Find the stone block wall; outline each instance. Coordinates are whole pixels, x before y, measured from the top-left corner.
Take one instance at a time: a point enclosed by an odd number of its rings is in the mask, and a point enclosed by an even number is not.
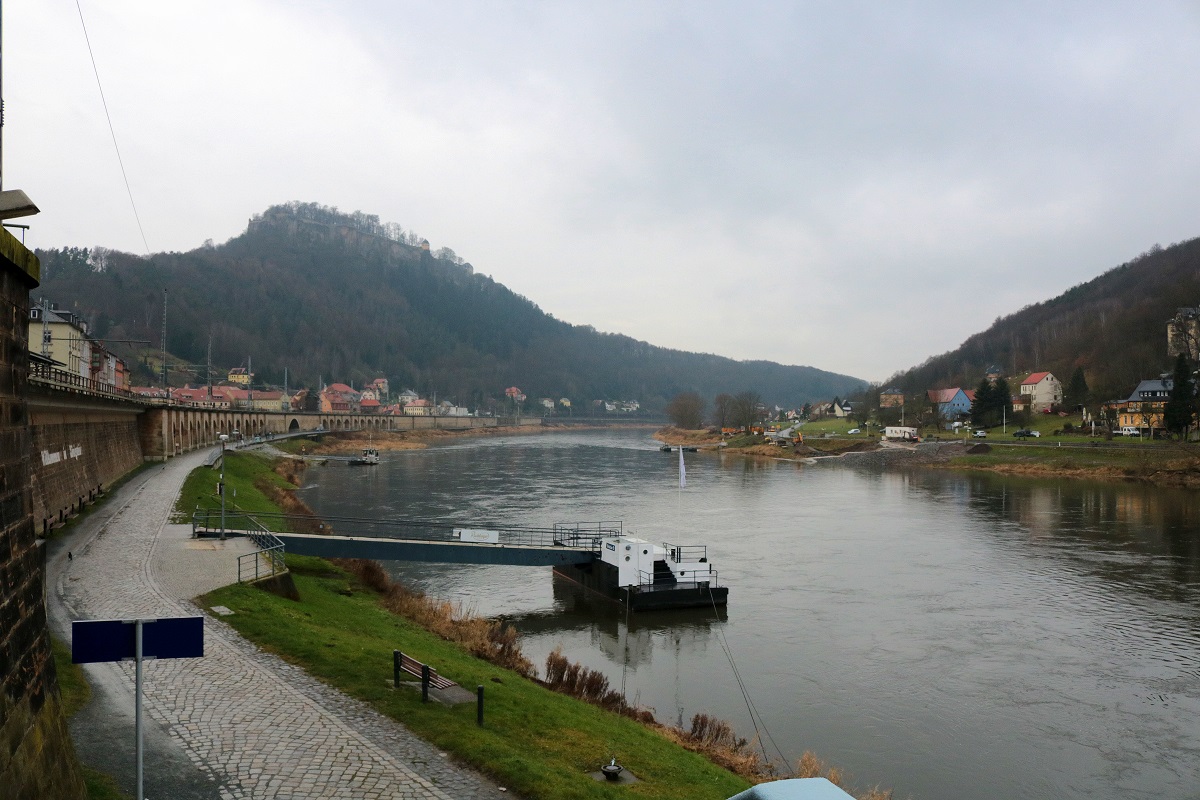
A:
[[[143,463],[139,438],[137,414],[130,409],[124,411],[106,410],[101,402],[96,408],[56,409],[35,397],[31,414],[30,466],[32,495],[32,517],[36,533],[44,533],[99,495],[101,491]]]
[[[40,267],[35,257],[4,230],[0,228],[0,796],[17,800],[48,798],[79,799],[86,797],[83,782],[60,703],[56,676],[50,651],[45,602],[44,550],[34,535],[28,463],[30,440],[27,403],[28,355],[26,336],[29,290],[36,285]]]

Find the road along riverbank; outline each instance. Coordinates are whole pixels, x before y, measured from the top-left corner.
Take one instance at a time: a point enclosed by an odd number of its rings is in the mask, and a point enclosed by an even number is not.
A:
[[[148,718],[147,795],[153,797],[230,799],[253,798],[496,798],[512,796],[477,773],[453,764],[446,756],[401,725],[316,680],[289,663],[254,646],[221,621],[206,619],[204,658],[154,661],[144,666],[144,707]],[[50,604],[52,626],[66,640],[71,619],[156,618],[204,613],[190,598],[236,580],[236,555],[253,547],[243,539],[204,543],[190,538],[191,526],[167,521],[185,476],[204,462],[204,452],[176,458],[139,476],[123,488],[104,511],[92,515],[49,553],[49,577],[55,589]],[[86,673],[100,705],[72,730],[84,760],[113,775],[127,792],[133,789],[132,664],[87,664]]]

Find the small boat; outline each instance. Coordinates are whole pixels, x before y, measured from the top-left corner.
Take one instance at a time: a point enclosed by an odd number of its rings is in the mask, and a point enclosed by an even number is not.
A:
[[[380,463],[377,449],[371,447],[363,449],[361,455],[350,459],[349,465],[377,465]]]

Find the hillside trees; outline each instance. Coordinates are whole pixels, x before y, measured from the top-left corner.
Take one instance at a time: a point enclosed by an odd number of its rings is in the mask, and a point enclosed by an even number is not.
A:
[[[970,385],[992,363],[1001,365],[1011,376],[1034,370],[1048,370],[1060,376],[1071,375],[1078,365],[1085,368],[1093,401],[1127,396],[1142,378],[1160,373],[1171,364],[1165,357],[1165,320],[1174,317],[1180,305],[1200,296],[1200,239],[1193,239],[1163,248],[1154,248],[1054,298],[1038,302],[999,319],[987,329],[966,339],[957,349],[930,358],[916,367],[898,373],[887,381],[910,395],[934,386]]]
[[[649,412],[661,412],[675,393],[692,389],[709,398],[727,386],[752,385],[775,403],[789,405],[859,389],[863,381],[813,368],[731,359],[658,347],[629,337],[555,319],[531,301],[473,269],[447,247],[433,253],[409,244],[411,233],[366,213],[345,214],[316,204],[296,203],[274,207],[254,218],[245,232],[227,242],[182,253],[159,253],[148,257],[94,248],[38,250],[44,269],[38,294],[104,327],[111,338],[160,342],[163,324],[163,289],[168,290],[167,348],[178,362],[205,364],[210,340],[214,366],[228,368],[252,360],[259,375],[279,383],[286,367],[292,388],[336,381],[360,385],[382,374],[395,384],[464,401],[494,396],[515,384],[532,397],[569,397],[582,405],[597,399],[639,399]],[[135,348],[118,346],[118,352],[132,367],[139,362]],[[362,233],[346,237],[345,226]]]

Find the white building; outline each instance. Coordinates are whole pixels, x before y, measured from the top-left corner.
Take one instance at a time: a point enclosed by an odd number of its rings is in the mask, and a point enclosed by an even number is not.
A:
[[[1036,372],[1029,375],[1020,385],[1020,394],[1028,397],[1031,412],[1045,412],[1054,407],[1061,405],[1063,398],[1062,383],[1049,372]]]

